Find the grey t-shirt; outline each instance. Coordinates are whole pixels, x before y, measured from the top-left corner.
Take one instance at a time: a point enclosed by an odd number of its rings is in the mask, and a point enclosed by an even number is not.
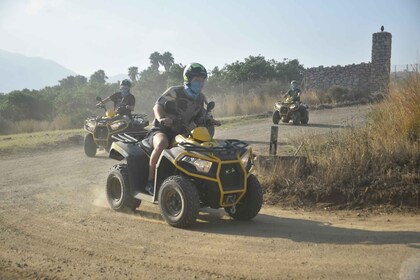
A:
[[[201,125],[201,123],[205,114],[204,103],[204,96],[201,92],[200,95],[197,99],[193,99],[186,94],[184,90],[184,86],[175,86],[168,89],[160,96],[156,103],[161,105],[164,109],[165,101],[171,101],[175,102],[178,113],[178,117],[181,119],[181,123],[175,122],[172,128],[172,131],[177,134],[183,132],[185,125],[191,129],[198,125]],[[165,112],[167,117],[174,119],[177,116]],[[154,120],[154,124],[158,123]]]

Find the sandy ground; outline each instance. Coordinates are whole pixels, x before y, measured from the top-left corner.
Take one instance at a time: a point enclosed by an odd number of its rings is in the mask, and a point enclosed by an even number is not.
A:
[[[248,222],[233,221],[221,210],[203,209],[196,224],[192,228],[185,230],[170,227],[162,219],[157,205],[143,203],[135,213],[125,214],[112,211],[107,205],[104,190],[108,169],[117,162],[108,158],[103,151],[94,158],[86,158],[81,145],[69,148],[21,154],[0,159],[0,279],[255,279],[420,279],[420,216],[410,214],[362,213],[342,211],[333,212],[307,211],[264,206],[257,218]],[[279,125],[281,142],[294,133],[323,133],[362,122],[370,107],[363,106],[311,112],[310,126]],[[248,140],[261,154],[268,151],[268,137],[271,124],[269,119],[261,119],[228,129],[219,128],[216,135],[221,138],[238,138]]]

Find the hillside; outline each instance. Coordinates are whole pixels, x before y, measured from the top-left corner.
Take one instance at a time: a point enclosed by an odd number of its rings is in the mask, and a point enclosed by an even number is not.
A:
[[[58,84],[59,80],[71,75],[75,75],[74,72],[60,65],[56,62],[51,60],[37,57],[27,57],[23,55],[2,50],[0,50],[0,93],[7,93],[14,90],[20,90],[25,88],[32,89],[40,89],[46,86],[52,86]]]

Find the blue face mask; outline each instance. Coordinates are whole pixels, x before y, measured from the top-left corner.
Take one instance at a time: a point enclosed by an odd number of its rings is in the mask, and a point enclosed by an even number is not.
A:
[[[129,95],[129,89],[127,88],[121,88],[122,97],[125,97]]]
[[[200,94],[204,86],[204,81],[199,81],[195,80],[190,83],[190,87],[192,91],[198,94],[199,92]]]
[[[186,85],[184,85],[184,90],[187,95],[191,98],[195,100],[197,100],[199,96],[199,93],[194,92],[191,88]]]

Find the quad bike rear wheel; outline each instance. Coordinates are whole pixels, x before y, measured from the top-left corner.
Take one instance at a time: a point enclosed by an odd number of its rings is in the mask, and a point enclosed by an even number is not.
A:
[[[300,112],[296,111],[297,112],[294,112],[292,116],[292,120],[294,125],[299,125],[301,120],[301,116]]]
[[[84,142],[84,148],[85,154],[89,157],[94,157],[96,154],[97,150],[97,146],[94,141],[93,136],[94,135],[89,133],[85,135]]]
[[[235,208],[231,207],[225,207],[225,211],[234,219],[244,221],[249,220],[255,217],[259,212],[262,206],[263,200],[263,195],[261,186],[258,180],[255,176],[251,174],[248,178],[247,183],[247,190],[245,195],[242,199],[236,206]]]
[[[275,110],[272,116],[273,125],[274,124],[278,124],[281,118],[280,115],[279,111]]]
[[[141,201],[131,196],[128,175],[128,166],[125,164],[117,164],[112,167],[109,173],[106,185],[106,193],[108,202],[111,208],[114,210],[122,212],[128,212],[133,211],[141,205]]]
[[[162,216],[169,225],[180,228],[185,228],[194,223],[198,215],[200,206],[199,195],[195,186],[190,180],[182,176],[169,176],[162,184],[159,191],[158,200]]]

